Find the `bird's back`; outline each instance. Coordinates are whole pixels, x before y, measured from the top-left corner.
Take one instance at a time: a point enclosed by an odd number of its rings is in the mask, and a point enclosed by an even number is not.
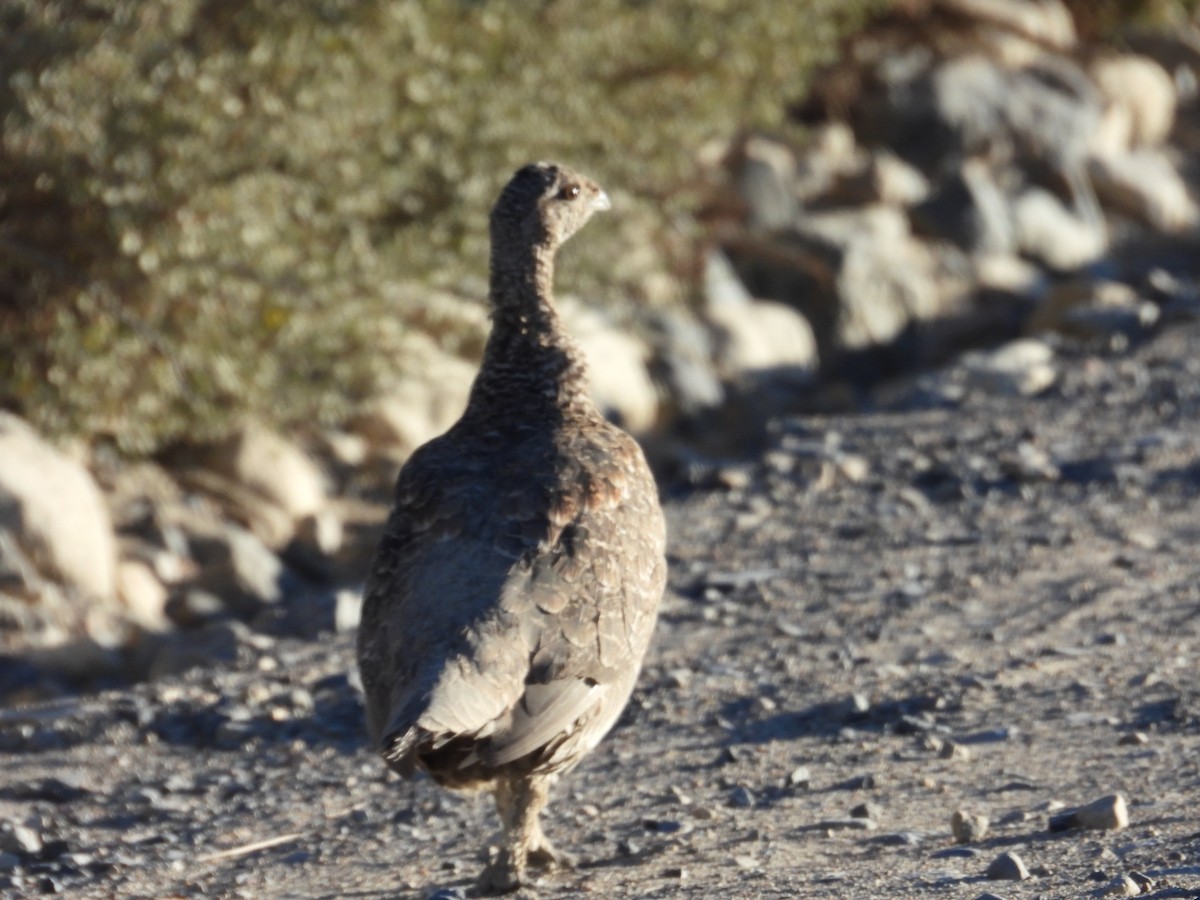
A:
[[[445,784],[462,785],[488,781],[502,770],[550,771],[569,767],[607,732],[625,704],[651,634],[665,578],[665,530],[652,477],[637,443],[592,411],[508,425],[502,416],[466,417],[447,434],[421,448],[404,467],[397,482],[396,503],[367,582],[359,648],[371,732],[395,767],[405,772],[418,762]]]

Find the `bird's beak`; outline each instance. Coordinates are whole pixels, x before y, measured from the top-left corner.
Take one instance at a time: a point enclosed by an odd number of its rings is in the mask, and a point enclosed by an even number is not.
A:
[[[611,200],[605,191],[600,190],[593,199],[592,204],[593,211],[605,211],[611,209]]]

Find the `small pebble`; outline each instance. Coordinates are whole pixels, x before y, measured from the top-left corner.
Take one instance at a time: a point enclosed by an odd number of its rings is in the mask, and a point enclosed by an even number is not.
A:
[[[850,816],[854,818],[863,819],[871,819],[880,820],[882,816],[882,811],[878,804],[870,801],[866,801],[855,806],[850,811]]]
[[[871,831],[877,829],[877,824],[872,818],[860,818],[848,817],[822,820],[816,823],[815,828],[832,831],[841,830],[862,830]]]
[[[1020,881],[1026,880],[1029,876],[1029,872],[1023,860],[1014,852],[1005,852],[994,859],[989,865],[985,873],[987,878],[993,880]]]
[[[1102,896],[1113,897],[1133,897],[1138,896],[1142,893],[1142,889],[1135,880],[1128,875],[1123,875],[1115,879],[1103,889]]]
[[[965,746],[951,740],[945,740],[938,751],[939,758],[948,759],[969,760],[971,756],[970,750]]]
[[[739,808],[752,808],[756,805],[757,799],[753,791],[742,785],[738,785],[731,791],[729,801],[732,806]]]
[[[953,813],[951,819],[951,828],[955,841],[961,844],[975,843],[983,839],[986,835],[990,824],[987,816],[968,812],[960,809]]]
[[[788,781],[791,786],[805,789],[809,788],[811,781],[811,774],[809,768],[805,766],[799,766],[789,774]]]
[[[1119,745],[1126,746],[1143,746],[1149,743],[1149,736],[1145,733],[1140,731],[1136,731],[1122,735],[1118,742]]]

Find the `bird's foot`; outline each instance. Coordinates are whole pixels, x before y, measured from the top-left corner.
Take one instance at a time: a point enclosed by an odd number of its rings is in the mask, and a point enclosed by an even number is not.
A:
[[[542,835],[539,841],[531,847],[527,855],[528,864],[541,869],[574,868],[578,866],[578,858],[572,854],[557,848]]]

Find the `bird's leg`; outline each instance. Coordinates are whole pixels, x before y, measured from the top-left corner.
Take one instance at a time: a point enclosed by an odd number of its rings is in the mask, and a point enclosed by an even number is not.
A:
[[[503,844],[499,856],[485,870],[478,884],[484,890],[502,892],[512,890],[524,883],[526,866],[549,867],[566,862],[562,855],[557,853],[542,832],[538,819],[547,802],[550,783],[549,778],[527,777],[510,781],[500,780],[493,791],[503,830]]]

